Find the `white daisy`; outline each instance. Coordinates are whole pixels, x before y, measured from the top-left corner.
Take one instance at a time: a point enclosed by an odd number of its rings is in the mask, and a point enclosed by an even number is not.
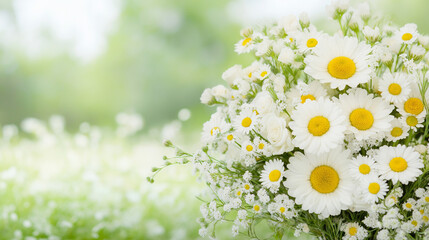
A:
[[[417,39],[419,35],[417,31],[417,25],[413,23],[412,23],[404,25],[402,28],[401,27],[397,33],[396,31],[395,38],[399,41],[403,43],[409,44],[413,43]]]
[[[251,51],[255,48],[255,40],[253,36],[249,36],[242,39],[238,42],[235,45],[235,52],[237,52],[239,54],[245,53],[249,53]]]
[[[376,166],[383,179],[390,180],[395,184],[399,181],[403,184],[407,184],[411,181],[415,181],[416,179],[422,172],[420,169],[424,166],[422,160],[419,153],[415,151],[412,147],[407,147],[403,145],[399,145],[395,147],[383,146],[380,148],[376,158],[377,163]]]
[[[296,110],[292,112],[292,121],[289,125],[293,132],[291,133],[296,137],[292,140],[294,145],[311,153],[320,153],[327,152],[337,147],[343,142],[344,136],[344,132],[346,129],[346,121],[345,116],[339,107],[331,101],[327,99],[322,98],[316,101],[307,101],[303,104],[299,105]]]
[[[375,167],[375,161],[371,157],[359,155],[357,157],[352,159],[350,166],[349,165],[350,174],[354,179],[360,182],[365,180],[377,174],[377,171]]]
[[[281,181],[282,181],[285,174],[284,164],[281,160],[277,159],[273,160],[271,160],[265,163],[264,168],[261,173],[260,180],[262,186],[268,189],[273,192],[276,192],[280,186]]]
[[[389,188],[386,182],[382,180],[377,177],[372,177],[368,179],[364,181],[363,180],[362,189],[363,198],[366,202],[370,203],[374,203],[378,201],[378,199],[383,199],[389,189]]]
[[[391,126],[386,133],[386,139],[389,141],[397,141],[406,138],[408,135],[408,131],[410,127],[398,119],[397,120],[396,118],[391,121]]]
[[[306,66],[304,72],[322,83],[330,83],[331,88],[337,88],[342,90],[347,86],[355,88],[360,84],[369,82],[372,70],[369,66],[371,62],[370,57],[371,47],[355,38],[334,36],[334,37],[325,38],[318,44],[318,48],[314,49],[314,55],[307,56],[305,59]]]
[[[256,72],[255,73],[256,76],[255,77],[260,80],[262,80],[268,77],[271,73],[271,69],[269,65],[265,64],[260,64],[260,65]]]
[[[247,139],[248,140],[246,140],[241,143],[241,147],[242,151],[245,155],[252,155],[252,156],[256,154],[256,146],[251,141]]]
[[[288,105],[288,109],[291,113],[293,111],[292,110],[296,105],[301,104],[307,101],[317,100],[322,97],[326,97],[327,96],[327,92],[325,88],[317,81],[311,81],[311,82],[307,84],[302,81],[299,81],[297,85],[292,88],[291,89],[291,90],[286,93],[286,97]]]
[[[417,116],[409,114],[406,114],[400,118],[400,122],[404,125],[411,129],[415,131],[417,131],[418,128],[421,128],[425,126],[422,124],[425,118],[425,116]]]
[[[368,234],[366,229],[360,226],[358,223],[354,222],[352,223],[348,223],[342,226],[341,229],[345,234],[346,235],[342,238],[345,239],[349,239],[362,240],[366,238]]]
[[[387,70],[383,76],[383,80],[379,82],[379,90],[381,93],[382,98],[389,102],[396,103],[406,101],[407,97],[411,90],[409,85],[411,81],[408,75],[403,73],[397,73],[393,75]]]
[[[240,113],[240,114],[233,119],[233,126],[238,132],[242,134],[246,134],[250,132],[251,130],[255,129],[256,124],[258,123],[258,119],[257,115],[253,110],[249,108],[244,108]]]
[[[402,116],[410,115],[414,115],[418,118],[426,115],[426,112],[418,86],[415,82],[410,84],[411,91],[410,93],[405,100],[402,101],[397,103],[396,105],[398,109]]]
[[[269,152],[269,147],[270,147],[268,143],[263,139],[259,137],[255,137],[254,142],[256,152],[261,154],[265,156],[270,156],[271,154],[270,150]]]
[[[253,211],[256,213],[260,213],[262,210],[261,204],[258,202],[254,204],[253,207]]]
[[[390,122],[394,119],[390,114],[393,110],[394,106],[390,105],[378,97],[374,98],[372,94],[368,94],[364,89],[355,89],[355,91],[350,91],[349,94],[343,94],[339,96],[339,101],[341,106],[349,121],[347,121],[348,128],[347,132],[353,133],[357,140],[366,140],[388,130],[391,126]]]
[[[410,198],[405,202],[403,203],[402,208],[407,211],[411,211],[415,209],[416,205],[416,203],[417,203],[415,199],[411,198]]]
[[[257,74],[256,74],[259,69],[260,63],[256,61],[254,61],[251,65],[243,69],[243,78],[244,80],[253,81],[257,80]]]
[[[214,141],[219,135],[224,133],[230,130],[230,125],[225,122],[223,114],[219,112],[217,112],[212,115],[210,120],[203,124],[202,142],[208,143]]]
[[[304,30],[304,32],[297,32],[296,36],[298,49],[302,52],[305,52],[309,50],[313,50],[317,48],[319,43],[325,35],[321,32],[317,31],[317,30],[314,26],[310,26],[310,27]]]
[[[350,154],[348,150],[344,151],[338,148],[327,153],[317,155],[309,154],[303,154],[299,152],[289,159],[290,163],[287,166],[285,186],[288,190],[289,195],[295,198],[295,202],[302,205],[302,210],[307,210],[311,213],[321,214],[321,216],[325,218],[331,215],[338,215],[343,210],[348,209],[352,202],[352,194],[354,190],[354,183],[348,172],[348,167],[350,163]]]

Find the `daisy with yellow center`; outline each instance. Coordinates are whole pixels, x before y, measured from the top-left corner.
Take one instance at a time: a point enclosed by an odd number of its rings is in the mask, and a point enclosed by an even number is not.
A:
[[[397,106],[399,113],[403,116],[415,116],[417,119],[426,116],[426,110],[420,93],[418,85],[416,83],[412,82],[410,85],[411,92],[408,95],[404,100],[399,102],[395,104]]]
[[[244,155],[255,155],[256,153],[256,147],[254,143],[249,140],[246,140],[241,143],[241,150]]]
[[[310,153],[322,153],[327,152],[339,146],[343,142],[344,136],[344,132],[346,129],[346,120],[344,114],[337,104],[325,98],[322,98],[316,101],[307,101],[303,104],[299,105],[295,111],[293,111],[291,116],[292,120],[289,125],[292,130],[292,134],[296,137],[292,141],[294,145]]]
[[[368,234],[367,230],[359,225],[358,223],[354,222],[352,223],[348,223],[342,226],[341,229],[345,234],[344,238],[342,239],[352,239],[361,240],[365,239],[368,235]]]
[[[303,210],[307,210],[311,213],[321,214],[321,217],[325,218],[332,215],[338,215],[343,210],[347,209],[352,204],[352,194],[354,189],[353,180],[350,176],[348,169],[350,162],[350,155],[349,151],[342,151],[339,147],[327,153],[317,155],[306,153],[305,155],[299,152],[289,159],[290,162],[287,167],[286,175],[286,180],[284,184],[287,189],[290,196],[295,197],[296,204],[301,204]]]
[[[231,126],[225,122],[223,114],[219,112],[216,112],[216,113],[212,115],[210,120],[206,122],[203,126],[202,141],[206,143],[214,141],[217,138],[221,135],[230,130]]]
[[[297,42],[297,46],[300,52],[307,52],[316,49],[319,45],[320,40],[325,37],[323,33],[317,31],[315,27],[314,26],[310,26],[309,28],[304,30],[303,32],[299,32],[296,34]]]
[[[240,41],[235,44],[235,52],[237,52],[239,54],[248,53],[253,50],[255,49],[255,39],[261,37],[256,34],[252,34],[250,35],[244,36]]]
[[[244,107],[244,108],[240,113],[239,115],[234,118],[233,119],[233,127],[241,134],[246,134],[248,133],[255,128],[258,123],[259,119],[258,116],[253,109]]]
[[[390,180],[395,184],[399,181],[403,184],[407,184],[411,181],[415,181],[418,176],[422,173],[421,168],[424,166],[422,160],[419,153],[415,151],[412,147],[407,147],[403,145],[399,145],[395,147],[386,146],[382,146],[379,150],[376,158],[377,162],[376,166],[383,179]]]
[[[253,142],[254,142],[256,152],[261,154],[265,156],[270,156],[272,155],[270,150],[269,149],[270,147],[268,143],[263,139],[259,137],[256,137]]]
[[[410,128],[409,126],[403,123],[404,122],[396,118],[391,121],[391,126],[386,132],[386,139],[393,142],[396,141],[406,138],[408,135],[408,131]]]
[[[342,108],[348,119],[347,123],[348,127],[346,133],[353,133],[355,137],[358,141],[362,140],[366,140],[385,132],[392,127],[390,122],[394,119],[390,114],[393,111],[394,107],[378,97],[374,98],[372,94],[368,94],[364,89],[355,89],[354,91],[350,91],[349,94],[343,94],[339,96],[339,101]]]
[[[261,204],[257,203],[256,202],[253,206],[253,211],[256,213],[260,213],[262,209]]]
[[[285,171],[284,167],[284,163],[280,160],[278,159],[274,159],[276,160],[271,160],[265,163],[264,168],[261,173],[260,180],[261,183],[264,188],[268,189],[272,192],[276,192],[280,186],[280,184],[284,177]]]
[[[370,51],[372,51],[370,46],[358,41],[356,38],[335,36],[333,37],[325,37],[318,43],[318,47],[314,51],[314,55],[308,55],[304,61],[306,65],[304,72],[322,83],[329,83],[332,88],[342,90],[347,86],[354,88],[363,83],[367,83],[370,79],[370,75],[372,71],[370,67],[371,59]]]
[[[397,73],[393,76],[389,71],[385,71],[387,72],[383,75],[383,79],[379,83],[379,90],[381,93],[382,98],[389,102],[397,104],[406,100],[411,91],[410,85],[411,79],[407,74],[401,73]]]
[[[270,76],[271,72],[271,69],[269,65],[265,64],[261,64],[255,73],[257,79],[262,80],[263,80]]]
[[[377,171],[375,168],[375,161],[371,157],[359,155],[357,157],[352,159],[350,166],[349,165],[350,175],[357,181],[363,181],[367,180],[367,179],[377,175]]]
[[[312,101],[317,100],[323,97],[327,97],[327,90],[317,81],[311,81],[311,82],[307,84],[305,83],[301,80],[299,80],[297,85],[292,88],[291,90],[286,93],[287,109],[290,112],[292,112],[296,106],[304,103],[307,101]]]
[[[373,177],[368,179],[361,185],[361,189],[363,197],[364,200],[369,203],[376,203],[379,199],[383,199],[389,189],[389,188],[386,182],[382,180],[377,177]]]
[[[402,208],[407,211],[411,211],[414,210],[414,209],[416,205],[416,201],[415,199],[409,198],[404,204],[403,202]]]
[[[416,41],[419,36],[417,29],[417,25],[412,23],[404,25],[402,28],[400,28],[398,32],[396,32],[395,36],[397,40],[403,43],[410,44]]]
[[[422,123],[424,122],[425,116],[418,116],[407,114],[406,114],[400,118],[401,124],[405,125],[408,129],[413,129],[411,130],[417,131],[418,128],[421,128],[425,126]]]

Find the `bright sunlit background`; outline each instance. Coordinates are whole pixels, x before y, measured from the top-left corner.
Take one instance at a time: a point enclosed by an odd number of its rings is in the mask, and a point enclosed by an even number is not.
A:
[[[328,1],[316,0],[220,0],[213,1],[185,0],[1,0],[0,5],[0,124],[2,128],[0,147],[0,239],[195,239],[198,235],[199,200],[193,197],[204,190],[203,184],[197,182],[189,167],[174,167],[160,174],[154,185],[145,181],[153,167],[161,164],[163,155],[170,154],[161,144],[163,138],[172,139],[190,151],[198,149],[199,131],[212,110],[201,105],[198,100],[204,88],[222,84],[221,73],[234,64],[248,64],[253,60],[247,56],[237,56],[233,50],[241,28],[247,26],[258,26],[290,14],[298,15],[305,10],[318,27],[328,29],[330,23],[318,20],[325,16],[325,6]],[[429,1],[372,0],[373,10],[384,14],[399,25],[411,22],[417,23],[421,33],[429,34]],[[220,237],[229,235],[230,228],[220,226]]]

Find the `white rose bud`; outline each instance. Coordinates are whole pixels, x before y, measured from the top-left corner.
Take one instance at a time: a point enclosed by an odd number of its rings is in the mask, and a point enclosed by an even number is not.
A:
[[[429,49],[429,36],[421,35],[418,38],[418,42],[424,47],[427,49]]]
[[[414,150],[421,154],[424,154],[427,150],[426,146],[425,146],[421,144],[417,145],[414,147]]]
[[[271,112],[275,110],[275,104],[272,97],[270,93],[266,91],[263,91],[258,93],[252,102],[256,109],[259,114],[266,114]]]
[[[279,55],[278,60],[279,61],[285,64],[289,64],[293,63],[295,58],[295,54],[293,50],[287,47],[284,47],[281,51]]]
[[[211,93],[219,102],[221,98],[227,98],[229,93],[229,91],[225,86],[221,85],[217,85],[211,89]]]
[[[293,150],[291,135],[290,131],[286,127],[286,120],[277,116],[273,113],[265,115],[264,120],[265,132],[265,136],[271,145],[272,154],[276,155],[281,154],[285,152]]]
[[[376,26],[373,30],[371,27],[367,26],[366,25],[362,31],[365,37],[370,40],[373,41],[377,41],[380,36],[380,29],[377,27]]]
[[[426,49],[418,45],[413,45],[411,48],[410,53],[411,57],[416,60],[419,60],[423,58],[423,57],[426,53]]]
[[[211,89],[208,88],[204,90],[200,98],[201,103],[204,104],[210,104],[213,100],[213,96],[211,92]]]
[[[242,74],[242,66],[240,65],[234,65],[225,71],[222,75],[222,79],[226,81],[229,85],[232,85],[235,79],[236,80],[237,78],[241,78]]]
[[[299,16],[299,20],[302,27],[305,28],[309,26],[310,24],[310,20],[308,14],[305,12],[301,13]]]

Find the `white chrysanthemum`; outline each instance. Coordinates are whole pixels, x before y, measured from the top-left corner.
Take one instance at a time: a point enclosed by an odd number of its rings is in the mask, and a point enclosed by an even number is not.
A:
[[[205,123],[204,124],[203,126],[202,141],[206,143],[213,142],[211,141],[215,140],[218,135],[222,134],[225,132],[230,130],[230,125],[225,122],[224,117],[219,111],[211,116],[211,119]]]
[[[415,42],[419,35],[417,31],[417,25],[413,23],[412,23],[404,25],[401,29],[400,27],[399,31],[395,34],[395,38],[399,41],[403,43],[410,44],[414,42]]]
[[[408,135],[408,131],[410,128],[409,126],[403,123],[403,121],[399,121],[401,120],[394,118],[391,122],[391,126],[386,133],[386,139],[389,141],[398,141],[398,140],[406,138]]]
[[[376,175],[377,171],[375,167],[375,162],[372,157],[358,155],[356,158],[353,158],[349,167],[350,171],[350,175],[356,180],[360,182],[360,181],[364,181],[369,178]]]
[[[378,201],[378,199],[383,199],[389,189],[389,188],[386,182],[382,180],[377,177],[372,177],[362,182],[362,190],[363,198],[366,202],[370,203],[374,203]]]
[[[304,72],[323,83],[330,83],[331,88],[335,89],[336,88],[342,90],[347,86],[355,88],[360,84],[369,82],[372,70],[369,66],[371,62],[370,57],[371,47],[355,38],[334,36],[335,37],[323,38],[318,45],[319,47],[314,50],[314,55],[307,56],[305,60],[306,66]]]
[[[407,98],[411,90],[409,85],[411,81],[408,75],[403,73],[396,73],[394,76],[387,70],[383,76],[383,80],[379,82],[379,90],[381,93],[382,98],[389,102],[395,103],[404,102]]]
[[[301,81],[299,81],[299,83],[286,93],[286,97],[288,105],[288,110],[291,111],[297,105],[303,103],[307,101],[317,100],[322,97],[326,97],[327,95],[327,90],[317,81],[313,81],[307,84]]]
[[[280,187],[280,183],[285,175],[284,163],[281,160],[277,159],[275,160],[271,160],[265,163],[264,168],[261,173],[260,180],[262,186],[266,188],[274,191]]]
[[[390,114],[393,110],[394,107],[378,97],[374,98],[372,94],[368,94],[364,89],[355,89],[355,91],[350,91],[349,94],[343,94],[339,96],[339,101],[342,108],[348,119],[347,123],[348,127],[348,132],[353,133],[357,140],[366,140],[388,130],[391,126],[390,122],[394,119]]]
[[[310,27],[306,29],[302,32],[297,32],[296,36],[298,49],[302,52],[305,52],[309,50],[313,50],[317,48],[319,43],[325,35],[321,32],[317,31],[317,30],[314,26],[310,26]]]
[[[342,226],[341,229],[345,234],[346,235],[342,238],[345,239],[350,239],[361,240],[366,238],[368,234],[366,229],[360,226],[358,223],[354,222],[352,223],[348,223]]]
[[[297,109],[293,112],[291,117],[293,121],[288,124],[292,130],[292,134],[296,137],[292,140],[294,145],[310,153],[322,153],[327,152],[339,146],[343,142],[346,123],[345,116],[337,104],[327,99],[322,98],[316,101],[307,101],[303,104],[298,106]]]
[[[258,118],[256,114],[256,112],[249,108],[245,109],[243,109],[240,114],[233,119],[233,126],[238,132],[242,134],[246,134],[253,130],[258,122]]]
[[[399,145],[395,147],[383,146],[380,148],[376,158],[377,163],[376,166],[383,179],[390,180],[395,184],[399,181],[404,184],[407,184],[411,181],[415,181],[416,179],[422,172],[420,169],[424,166],[420,158],[420,154],[411,147],[407,147],[403,145]]]
[[[418,85],[415,83],[411,83],[410,85],[411,91],[409,95],[408,95],[406,99],[396,104],[397,107],[402,116],[411,115],[418,117],[416,118],[422,117],[426,115],[426,112],[419,89]]]
[[[289,195],[295,198],[295,202],[302,205],[302,210],[307,210],[311,213],[321,214],[322,217],[327,217],[331,215],[338,215],[343,210],[348,209],[352,202],[352,193],[354,189],[353,181],[348,172],[348,167],[350,163],[350,154],[348,150],[344,151],[338,148],[326,153],[317,155],[309,154],[304,154],[297,152],[294,156],[290,158],[290,162],[287,166],[285,186],[288,190]]]

